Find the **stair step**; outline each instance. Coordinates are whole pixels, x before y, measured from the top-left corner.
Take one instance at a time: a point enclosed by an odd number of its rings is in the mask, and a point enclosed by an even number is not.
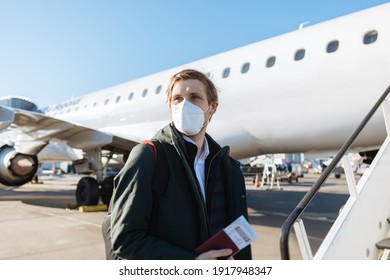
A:
[[[390,250],[390,238],[387,238],[377,243],[376,244],[377,248],[380,249],[386,249]]]

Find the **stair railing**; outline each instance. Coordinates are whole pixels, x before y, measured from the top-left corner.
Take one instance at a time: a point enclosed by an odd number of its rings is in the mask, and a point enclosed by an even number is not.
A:
[[[358,136],[371,118],[377,110],[381,105],[388,95],[390,91],[390,86],[389,86],[375,104],[359,125],[353,133],[347,140],[340,149],[329,165],[325,169],[322,173],[318,180],[313,184],[311,188],[302,199],[296,207],[291,213],[282,226],[281,230],[280,239],[280,244],[281,260],[290,260],[290,254],[288,242],[291,228],[296,221],[300,218],[304,211],[310,203],[328,177]]]

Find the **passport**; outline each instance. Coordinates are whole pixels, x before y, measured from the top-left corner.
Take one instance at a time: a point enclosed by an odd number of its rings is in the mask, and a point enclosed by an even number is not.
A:
[[[212,250],[225,249],[230,248],[234,252],[230,255],[222,259],[226,259],[234,255],[254,241],[257,237],[255,232],[247,221],[244,217],[245,216],[241,216],[238,218],[225,228],[221,230],[214,235],[198,247],[195,250],[197,254],[201,254],[208,251]]]

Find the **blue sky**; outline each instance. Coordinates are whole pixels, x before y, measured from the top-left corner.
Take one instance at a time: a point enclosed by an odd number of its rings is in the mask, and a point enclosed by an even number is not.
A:
[[[53,104],[173,67],[297,29],[300,23],[308,21],[310,25],[377,5],[389,2],[376,0],[337,0],[303,1],[209,0],[186,1],[172,0],[150,1],[140,0],[12,0],[0,0],[0,96],[14,95],[25,96],[33,100],[41,107]]]

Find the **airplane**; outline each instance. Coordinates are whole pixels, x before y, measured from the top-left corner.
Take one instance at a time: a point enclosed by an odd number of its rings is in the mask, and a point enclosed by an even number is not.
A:
[[[104,176],[103,170],[115,157],[123,159],[122,166],[133,147],[145,139],[151,139],[156,132],[171,121],[169,110],[164,92],[171,76],[182,69],[191,68],[207,73],[220,90],[220,106],[208,129],[208,133],[222,145],[230,145],[232,157],[242,159],[263,154],[329,151],[337,151],[347,139],[389,84],[390,62],[390,2],[268,39],[196,61],[41,109],[37,109],[33,101],[19,97],[4,97],[0,102],[0,183],[7,186],[21,186],[35,177],[39,162],[54,158],[54,152],[46,152],[56,145],[65,145],[76,151],[71,155],[57,156],[56,159],[72,160],[77,172],[83,174],[96,174],[96,179],[90,176],[82,177],[77,185],[76,196],[78,205],[93,205],[98,203],[100,197],[103,202],[108,203],[112,186],[112,176]],[[356,151],[374,155],[386,137],[386,130],[382,114],[378,112],[352,147]]]

